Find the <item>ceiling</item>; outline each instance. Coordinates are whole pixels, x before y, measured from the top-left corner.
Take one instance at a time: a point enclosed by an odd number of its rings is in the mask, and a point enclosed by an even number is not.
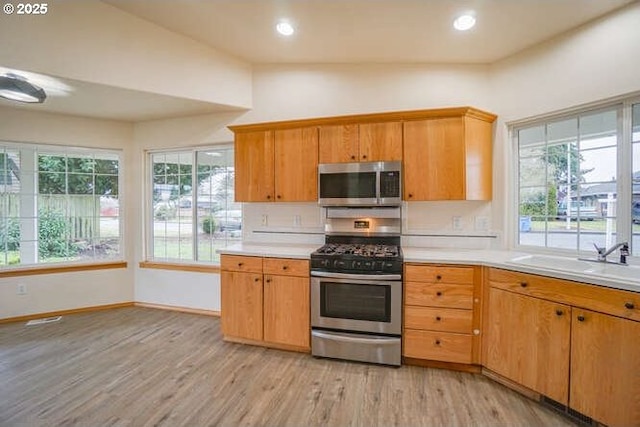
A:
[[[595,19],[635,0],[101,0],[119,9],[252,63],[491,63]],[[44,104],[22,104],[0,99],[0,107],[6,107],[116,120],[137,121],[230,111],[230,107],[200,101],[66,79],[58,79],[19,71],[35,83],[42,82],[50,96]],[[452,21],[459,12],[473,10],[477,17],[477,26],[465,33],[452,30]],[[297,31],[293,37],[285,38],[274,31],[275,22],[282,17],[290,19]],[[61,88],[57,93],[52,86]]]
[[[153,0],[102,0],[120,9],[253,63],[491,63],[581,25],[633,1],[629,0]],[[452,28],[452,21],[459,12],[474,10],[478,24],[469,32],[458,32]],[[275,33],[274,24],[281,18],[288,18],[297,29],[295,36],[286,38]]]

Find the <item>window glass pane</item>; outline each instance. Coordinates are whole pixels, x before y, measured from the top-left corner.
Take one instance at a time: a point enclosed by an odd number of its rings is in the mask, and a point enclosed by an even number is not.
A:
[[[0,264],[8,265],[76,261],[87,261],[106,258],[120,258],[120,226],[118,200],[103,200],[95,194],[96,184],[96,155],[107,162],[110,182],[102,182],[103,189],[117,189],[119,166],[119,154],[105,152],[95,153],[89,150],[72,147],[41,147],[30,144],[16,144],[4,146],[0,142],[0,176],[12,178],[0,183],[0,247],[5,250],[0,259]],[[110,210],[103,222],[103,207]]]
[[[640,256],[640,104],[634,104],[632,112],[632,173],[632,212],[631,216],[632,220],[632,254],[635,256]]]
[[[557,120],[552,120],[518,131],[519,190],[518,207],[518,242],[522,245],[591,252],[594,244],[611,246],[617,239],[616,227],[617,181],[618,108]]]

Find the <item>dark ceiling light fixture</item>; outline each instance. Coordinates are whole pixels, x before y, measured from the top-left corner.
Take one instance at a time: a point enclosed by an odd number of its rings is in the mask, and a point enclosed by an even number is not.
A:
[[[20,102],[29,103],[43,103],[46,98],[46,94],[43,89],[27,81],[27,79],[21,76],[11,73],[7,73],[0,76],[0,97]]]

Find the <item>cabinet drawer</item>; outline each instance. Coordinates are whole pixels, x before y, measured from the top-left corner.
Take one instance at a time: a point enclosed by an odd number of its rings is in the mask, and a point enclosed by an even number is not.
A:
[[[444,308],[423,307],[415,306],[405,306],[405,328],[414,329],[424,329],[428,330],[468,334],[472,332],[472,310]]]
[[[427,331],[407,329],[404,334],[404,347],[403,356],[408,357],[457,363],[471,364],[472,335],[459,334],[443,332]]]
[[[221,255],[221,268],[222,270],[247,272],[262,273],[262,258],[260,257],[239,256],[233,255]]]
[[[405,281],[411,281],[433,283],[464,284],[473,284],[474,278],[474,271],[473,267],[436,266],[432,265],[416,265],[408,264],[405,268]]]
[[[307,260],[294,259],[276,258],[263,258],[263,270],[264,274],[271,274],[292,276],[307,277],[309,276],[309,261]]]
[[[526,295],[613,315],[630,319],[640,321],[640,293],[615,289],[565,280],[492,268],[488,270],[490,286]]]
[[[431,284],[415,282],[407,282],[405,285],[405,305],[437,307],[443,307],[469,309],[473,309],[473,285],[439,284]]]

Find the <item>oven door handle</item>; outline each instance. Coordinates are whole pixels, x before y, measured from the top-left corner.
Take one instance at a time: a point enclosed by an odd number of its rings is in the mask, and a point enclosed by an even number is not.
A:
[[[367,338],[356,337],[351,335],[348,336],[322,332],[316,330],[312,330],[312,336],[324,339],[352,343],[370,344],[383,345],[397,345],[398,338],[389,337]]]
[[[311,271],[310,276],[315,277],[331,278],[340,279],[362,280],[383,281],[388,281],[401,280],[401,274],[361,274],[341,273],[331,272]]]

